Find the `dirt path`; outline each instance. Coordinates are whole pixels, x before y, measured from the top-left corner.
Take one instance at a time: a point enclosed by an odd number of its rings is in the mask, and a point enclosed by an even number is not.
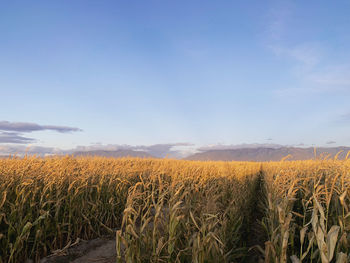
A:
[[[89,251],[87,254],[72,261],[72,263],[86,263],[90,262],[99,263],[115,263],[116,258],[116,254],[115,245],[116,245],[115,241],[111,240],[109,240],[109,241],[93,250]]]
[[[264,215],[264,212],[262,207],[262,203],[265,197],[264,196],[263,186],[264,184],[264,176],[262,171],[258,178],[255,186],[253,198],[250,201],[249,207],[250,207],[248,214],[246,216],[245,225],[246,233],[245,233],[247,245],[250,249],[249,251],[248,258],[243,262],[250,262],[252,263],[263,262],[262,256],[259,251],[253,247],[257,246],[264,247],[264,243],[267,239],[266,234],[261,224],[262,219]]]
[[[54,254],[47,257],[41,260],[40,263],[115,263],[116,257],[115,240],[99,238],[100,239],[89,240],[91,241],[82,241],[75,245],[63,251],[58,251]]]

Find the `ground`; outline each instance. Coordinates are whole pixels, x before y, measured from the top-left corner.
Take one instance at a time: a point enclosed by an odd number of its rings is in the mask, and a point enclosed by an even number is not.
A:
[[[68,248],[62,251],[58,251],[52,255],[46,257],[39,262],[42,263],[90,263],[115,263],[116,258],[115,241],[110,239],[102,238],[92,240],[88,241],[80,241],[75,245]]]

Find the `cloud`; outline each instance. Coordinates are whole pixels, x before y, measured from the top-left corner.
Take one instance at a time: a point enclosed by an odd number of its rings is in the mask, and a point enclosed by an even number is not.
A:
[[[81,129],[72,127],[65,126],[45,125],[41,125],[34,123],[18,122],[0,121],[0,144],[6,143],[6,144],[10,143],[15,144],[25,144],[32,143],[36,141],[35,139],[23,136],[22,133],[30,133],[34,131],[38,131],[51,130],[62,133],[66,133],[78,131],[81,131]],[[21,152],[21,147],[17,148]]]
[[[326,144],[335,144],[337,142],[333,141],[327,141]]]
[[[34,139],[22,136],[20,134],[12,132],[0,132],[0,143],[8,143],[21,144],[25,144],[30,143],[35,141]]]
[[[95,151],[99,150],[108,151],[128,150],[139,151],[143,151],[148,153],[155,157],[162,158],[168,157],[171,158],[183,158],[187,156],[196,152],[194,145],[190,143],[170,143],[166,144],[144,145],[136,145],[136,146],[124,144],[125,145],[111,144],[105,145],[98,143],[93,145],[83,146],[78,146],[72,149],[64,150],[57,148],[50,147],[32,146],[28,147],[23,145],[0,145],[0,155],[17,154],[21,156],[25,154],[35,154],[43,156],[47,155],[60,154],[73,154],[74,152]]]
[[[315,72],[309,76],[309,80],[319,85],[331,87],[337,87],[350,88],[350,64],[348,65],[339,65],[326,68],[321,71],[317,72]]]
[[[12,154],[22,156],[26,154],[43,156],[58,155],[72,154],[76,152],[101,150],[106,151],[129,150],[140,151],[144,151],[155,157],[161,158],[165,158],[165,157],[181,159],[189,156],[195,153],[213,150],[249,149],[264,148],[270,148],[277,149],[283,147],[308,147],[304,143],[294,144],[295,145],[265,144],[254,143],[250,144],[244,144],[230,145],[216,144],[199,147],[189,143],[168,143],[170,144],[141,145],[136,146],[128,145],[108,144],[110,145],[97,144],[85,146],[79,146],[73,149],[63,150],[59,148],[30,145],[29,146],[12,144],[4,145],[0,145],[0,156],[4,156]],[[333,141],[328,141],[327,144],[333,144]]]
[[[269,144],[271,143],[263,144],[255,143],[251,144],[247,144],[243,143],[245,144],[231,145],[227,145],[219,144],[204,146],[197,148],[198,151],[202,151],[219,150],[226,150],[239,149],[256,148],[260,148],[264,147],[269,148],[275,148],[275,149],[283,147],[283,145],[277,144]]]
[[[310,67],[315,65],[319,62],[321,53],[320,52],[320,45],[317,43],[299,43],[292,45],[286,45],[288,36],[293,29],[290,25],[294,17],[293,16],[296,12],[293,3],[289,1],[281,1],[276,4],[268,11],[267,16],[267,23],[266,28],[267,34],[264,35],[267,36],[267,47],[276,55],[290,58],[303,65],[303,67]]]
[[[194,146],[192,145],[194,144],[186,143],[176,143],[172,144],[157,144],[149,146],[139,146],[140,149],[145,151],[156,157],[167,157],[165,156],[177,158],[179,154],[179,150],[175,148]]]
[[[51,130],[62,133],[74,132],[78,131],[82,131],[82,130],[78,128],[65,126],[45,125],[40,125],[35,123],[19,122],[0,121],[0,130],[2,131],[23,132],[31,132],[36,131]]]
[[[57,148],[51,147],[33,146],[13,145],[0,145],[0,155],[6,155],[15,154],[21,156],[25,154],[28,154],[33,155],[33,154],[42,156],[56,154],[64,154],[64,151],[61,150]]]
[[[284,1],[280,2],[279,1],[279,5],[274,7],[269,10],[268,14],[268,18],[267,35],[272,39],[276,41],[281,39],[284,35],[286,31],[287,25],[292,13],[293,9],[293,7],[290,2]]]
[[[250,143],[252,144],[242,143],[244,144],[230,145],[216,144],[212,145],[204,146],[197,148],[196,150],[200,152],[214,150],[226,150],[245,149],[267,148],[278,149],[284,147],[306,147],[307,145],[303,143],[284,145],[280,144],[266,143]]]
[[[295,9],[292,2],[287,1],[283,1],[275,4],[268,12],[268,18],[265,37],[266,45],[274,55],[289,62],[291,67],[290,74],[294,77],[297,82],[295,87],[290,87],[277,88],[274,92],[276,95],[285,97],[292,96],[301,96],[306,94],[329,93],[338,93],[350,92],[350,64],[347,62],[339,63],[339,60],[333,59],[340,56],[347,57],[347,52],[340,48],[336,50],[328,48],[326,44],[322,40],[312,41],[305,41],[291,42],[289,35],[294,34],[295,28],[292,23],[297,19]]]
[[[144,145],[138,145],[134,146],[125,144],[124,145],[112,144],[105,145],[101,144],[95,144],[88,146],[78,146],[74,149],[71,150],[72,152],[77,151],[90,151],[101,150],[110,151],[125,150],[144,151],[150,154],[155,157],[163,158],[167,156],[173,158],[181,158],[182,155],[186,154],[187,151],[191,151],[191,147],[194,145],[190,143],[170,143],[166,144]]]
[[[332,63],[331,58],[326,58],[322,48],[316,44],[305,44],[294,47],[272,46],[271,49],[275,55],[290,59],[294,65],[292,73],[297,81],[300,83],[298,87],[284,88],[275,90],[276,94],[284,96],[323,93],[342,93],[350,91],[350,64],[342,64]]]
[[[304,43],[289,47],[279,44],[274,44],[269,46],[269,47],[275,55],[282,57],[286,57],[293,60],[298,64],[296,72],[299,73],[304,73],[308,71],[313,69],[320,61],[323,56],[322,47],[317,43]]]

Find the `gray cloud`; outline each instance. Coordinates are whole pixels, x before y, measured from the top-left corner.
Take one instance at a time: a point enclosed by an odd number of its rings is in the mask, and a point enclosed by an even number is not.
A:
[[[337,142],[333,141],[327,141],[326,144],[335,144]]]
[[[193,144],[187,143],[175,143],[173,144],[158,144],[147,146],[138,146],[140,150],[142,150],[147,152],[156,157],[166,157],[166,156],[175,158],[179,157],[179,150],[178,148],[182,147],[186,147],[193,146]]]
[[[64,154],[65,152],[57,148],[50,147],[34,146],[14,145],[0,145],[0,155],[6,155],[15,154],[21,156],[25,155],[23,154],[28,154],[33,155],[33,154],[42,156],[56,154]]]
[[[34,123],[18,122],[0,121],[0,130],[4,131],[21,132],[31,132],[36,131],[51,130],[62,133],[74,132],[78,131],[82,131],[82,130],[78,128],[65,126],[45,125],[41,125]]]
[[[197,148],[197,150],[203,152],[201,151],[218,150],[224,150],[237,149],[256,148],[266,147],[271,148],[279,148],[283,147],[283,145],[277,144],[271,144],[269,143],[265,144],[253,143],[251,144],[247,144],[229,145],[218,144],[214,145],[210,145]]]
[[[109,151],[126,150],[143,151],[148,153],[155,157],[164,158],[164,157],[175,158],[183,158],[195,152],[194,144],[188,143],[176,143],[148,145],[142,145],[135,146],[123,144],[125,145],[111,144],[105,145],[98,143],[93,145],[85,146],[78,146],[73,149],[64,150],[57,148],[52,147],[30,146],[30,147],[23,145],[0,145],[0,155],[4,155],[15,154],[22,156],[27,153],[28,154],[34,154],[42,156],[58,154],[72,154],[75,152],[94,151],[98,150]]]
[[[125,150],[144,151],[150,154],[155,157],[163,158],[167,156],[173,158],[180,158],[184,155],[186,155],[186,152],[189,151],[192,153],[191,147],[194,145],[190,143],[172,143],[166,144],[144,145],[137,145],[135,146],[123,144],[125,145],[112,144],[104,145],[100,143],[88,146],[79,146],[72,150],[72,152],[77,151],[88,151],[101,150],[110,151]]]
[[[35,141],[34,139],[26,137],[23,136],[18,133],[10,132],[0,132],[0,143],[6,143],[23,144],[30,143]]]
[[[264,147],[277,149],[283,147],[304,147],[308,146],[302,143],[294,145],[266,144],[260,144],[256,143],[250,144],[228,145],[218,144],[198,147],[190,143],[171,143],[167,144],[143,145],[134,146],[132,145],[125,145],[112,144],[104,145],[99,143],[87,146],[78,146],[72,149],[64,150],[52,147],[32,146],[9,144],[0,145],[0,156],[15,154],[22,157],[24,154],[44,156],[68,154],[72,154],[76,152],[93,151],[101,150],[106,151],[131,150],[136,151],[143,151],[148,153],[155,157],[162,158],[168,157],[182,159],[192,154],[205,151],[216,150],[242,149],[253,148],[260,148]],[[329,141],[328,143],[333,143],[333,141]]]

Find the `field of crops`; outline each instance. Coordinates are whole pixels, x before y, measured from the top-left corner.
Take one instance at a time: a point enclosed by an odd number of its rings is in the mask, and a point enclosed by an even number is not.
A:
[[[88,240],[104,235],[109,235],[116,239],[116,262],[259,262],[347,262],[350,250],[350,213],[349,209],[350,171],[350,161],[326,160],[260,163],[248,162],[202,162],[152,159],[119,159],[91,157],[80,158],[66,157],[44,158],[29,157],[22,159],[0,159],[0,262],[25,262],[26,258],[38,262],[43,257],[74,242],[78,238]]]

